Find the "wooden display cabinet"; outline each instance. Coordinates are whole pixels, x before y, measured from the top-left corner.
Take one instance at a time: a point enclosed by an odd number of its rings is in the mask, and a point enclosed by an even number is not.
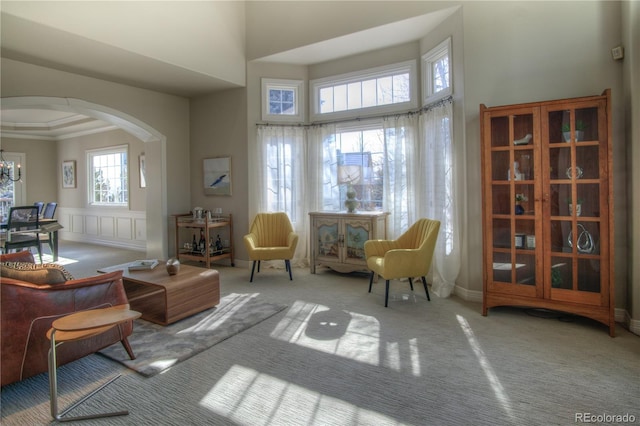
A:
[[[334,212],[311,212],[310,216],[311,228],[311,259],[310,272],[315,275],[317,266],[326,266],[339,272],[368,271],[364,250],[364,242],[371,239],[386,239],[387,219],[389,213],[385,212],[344,213]]]
[[[615,333],[614,304],[613,243],[613,196],[610,89],[601,95],[578,98],[495,107],[480,106],[482,150],[483,226],[484,247],[483,256],[483,315],[487,315],[489,308],[505,305],[520,306],[558,310],[591,318],[607,325],[611,336]]]
[[[231,266],[234,266],[233,234],[233,226],[232,215],[223,215],[217,218],[194,219],[192,213],[186,214],[173,215],[175,219],[176,231],[175,239],[176,243],[176,256],[181,262],[185,260],[204,262],[207,268],[210,268],[211,263],[223,259],[230,259]],[[203,235],[206,243],[206,250],[200,247],[194,248],[192,244],[194,238],[199,244],[201,231]],[[215,246],[216,241],[218,234],[223,234],[222,239],[227,242],[220,248]],[[191,244],[189,247],[185,244]]]

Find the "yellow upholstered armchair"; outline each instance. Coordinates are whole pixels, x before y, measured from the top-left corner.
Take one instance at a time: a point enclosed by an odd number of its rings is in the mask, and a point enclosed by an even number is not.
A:
[[[244,242],[250,258],[253,262],[250,281],[252,282],[257,261],[259,273],[260,269],[260,261],[265,260],[275,260],[284,259],[286,270],[289,274],[290,280],[292,280],[292,274],[290,260],[294,255],[298,240],[298,235],[293,231],[293,227],[286,213],[282,212],[274,213],[261,213],[257,214],[251,226],[249,234],[244,236]]]
[[[396,240],[370,240],[365,242],[364,249],[368,267],[371,271],[369,290],[371,292],[373,281],[376,273],[386,280],[385,307],[388,307],[389,281],[395,279],[408,278],[413,292],[413,277],[421,277],[428,301],[430,299],[427,287],[426,276],[430,268],[440,225],[439,221],[427,219],[420,219]]]

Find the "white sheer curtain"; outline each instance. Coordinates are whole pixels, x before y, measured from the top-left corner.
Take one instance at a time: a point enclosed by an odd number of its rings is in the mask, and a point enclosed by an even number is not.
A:
[[[276,126],[260,125],[257,132],[256,146],[250,150],[251,161],[250,165],[249,208],[251,221],[258,212],[270,212],[283,211],[287,213],[292,222],[295,232],[299,234],[299,239],[292,265],[297,266],[308,266],[308,235],[309,229],[307,189],[306,180],[307,173],[308,155],[306,147],[305,129],[301,126]],[[285,267],[282,262],[272,262],[268,266]]]
[[[325,124],[323,125],[316,125],[308,127],[307,132],[308,149],[309,157],[308,163],[307,206],[307,212],[330,210],[331,211],[338,211],[345,208],[340,205],[339,188],[337,178],[337,152],[335,146],[336,125],[332,124]]]
[[[457,201],[459,197],[455,190],[457,181],[456,174],[457,169],[453,153],[452,125],[453,117],[451,101],[445,101],[421,114],[420,121],[423,142],[421,146],[420,159],[420,168],[422,173],[420,189],[416,194],[419,200],[419,215],[441,221],[441,226],[431,270],[433,275],[432,280],[433,292],[440,297],[448,297],[452,292],[461,267],[459,207]]]
[[[418,186],[417,149],[418,138],[417,125],[417,118],[415,114],[410,114],[394,117],[388,117],[383,121],[385,142],[384,187],[383,210],[391,213],[389,217],[387,235],[388,239],[395,239],[405,231],[416,221],[416,215],[415,192]]]

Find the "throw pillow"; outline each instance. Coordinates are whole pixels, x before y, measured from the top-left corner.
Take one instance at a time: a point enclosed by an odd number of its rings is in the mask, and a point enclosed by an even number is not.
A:
[[[0,265],[0,276],[24,281],[36,284],[59,284],[75,278],[63,267],[59,265],[50,263],[46,264],[38,264],[27,262],[2,262]]]

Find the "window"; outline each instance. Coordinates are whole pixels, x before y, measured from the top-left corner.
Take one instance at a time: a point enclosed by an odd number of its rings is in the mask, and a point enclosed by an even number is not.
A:
[[[89,203],[93,205],[105,205],[124,206],[128,205],[128,163],[127,146],[120,146],[104,149],[88,151],[87,156],[89,187]]]
[[[18,170],[21,168],[26,171],[26,155],[22,153],[3,152],[4,165],[10,169],[10,176],[12,179],[6,179],[0,182],[0,219],[3,223],[7,220],[9,213],[11,207],[28,204],[22,200],[26,200],[26,186],[23,181],[25,178],[26,173],[21,175],[23,177],[17,181],[11,180],[18,178]]]
[[[341,118],[349,118],[368,115],[404,111],[416,107],[415,94],[415,61],[408,61],[402,63],[381,67],[359,72],[346,74],[312,81],[312,116],[314,120],[323,120]]]
[[[304,98],[303,81],[299,80],[287,80],[262,78],[262,97],[263,101],[262,116],[262,120],[266,122],[292,122],[299,123],[304,121]]]
[[[451,95],[452,91],[451,76],[451,38],[448,38],[422,57],[423,93],[423,105],[426,105],[444,97]]]
[[[352,188],[356,193],[356,198],[359,202],[358,210],[365,211],[382,211],[383,197],[383,174],[385,158],[385,140],[383,128],[379,123],[378,125],[338,130],[331,138],[325,140],[324,156],[325,176],[334,176],[330,179],[326,179],[323,191],[323,210],[344,210],[347,190]]]

